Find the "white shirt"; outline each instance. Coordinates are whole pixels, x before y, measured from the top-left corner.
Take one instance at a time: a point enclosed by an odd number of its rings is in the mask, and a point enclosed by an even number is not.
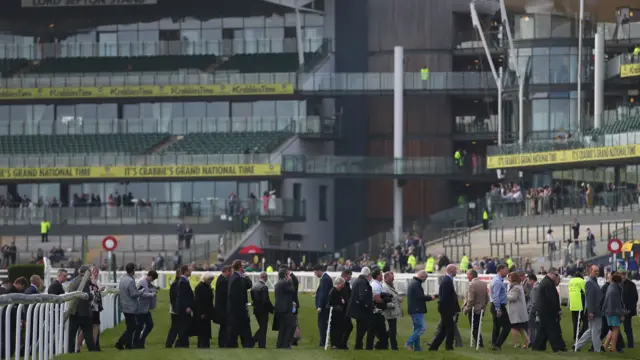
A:
[[[382,290],[382,286],[380,282],[374,279],[370,281],[370,284],[372,288],[372,291],[373,295],[379,295],[383,292]]]

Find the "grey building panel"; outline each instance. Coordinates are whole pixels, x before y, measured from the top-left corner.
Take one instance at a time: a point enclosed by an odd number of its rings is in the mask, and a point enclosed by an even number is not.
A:
[[[51,227],[50,236],[69,235],[84,235],[89,236],[119,234],[141,235],[154,234],[176,234],[176,228],[177,224],[134,224],[112,225],[103,224],[101,225],[93,224],[95,225],[55,225]],[[16,235],[17,236],[40,236],[40,230],[39,225],[4,225],[0,227],[0,236]],[[227,228],[224,223],[218,222],[211,224],[194,224],[191,226],[195,234],[202,234],[206,233],[213,234],[220,234],[225,232]]]

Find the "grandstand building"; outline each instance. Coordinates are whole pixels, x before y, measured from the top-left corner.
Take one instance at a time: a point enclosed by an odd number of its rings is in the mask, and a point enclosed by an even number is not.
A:
[[[560,181],[572,187],[587,181],[595,187],[610,181],[626,188],[637,186],[635,139],[610,134],[640,130],[635,118],[637,65],[629,54],[640,41],[633,10],[636,1],[589,2],[581,32],[576,8],[557,1],[543,1],[505,0],[508,18],[501,16],[499,1],[476,1],[483,38],[471,22],[469,0],[235,0],[213,2],[200,0],[73,1],[67,0],[7,0],[0,15],[0,186],[3,224],[0,231],[4,245],[14,240],[25,257],[40,247],[39,224],[44,217],[51,221],[51,244],[101,260],[100,241],[106,234],[119,236],[122,261],[148,261],[160,251],[168,260],[177,249],[177,238],[187,226],[194,230],[193,247],[182,251],[182,262],[213,262],[212,252],[226,260],[252,245],[265,251],[268,260],[311,261],[393,228],[393,178],[403,186],[403,227],[431,239],[439,236],[443,227],[477,222],[480,208],[467,206],[466,200],[481,197],[498,178],[495,170],[525,187],[549,185]],[[393,160],[393,74],[395,46],[404,47],[404,158]],[[597,70],[593,54],[597,31],[603,32],[606,64]],[[594,76],[604,68],[603,101],[596,101]],[[617,148],[559,154],[565,149],[594,148],[594,143]],[[502,68],[501,99],[491,70]],[[594,103],[601,104],[601,115],[594,114]],[[453,157],[459,150],[464,164]]]

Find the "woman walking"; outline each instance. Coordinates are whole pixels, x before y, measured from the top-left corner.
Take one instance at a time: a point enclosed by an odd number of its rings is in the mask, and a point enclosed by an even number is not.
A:
[[[603,343],[605,350],[609,349],[612,353],[617,351],[616,346],[620,331],[620,326],[626,313],[622,295],[622,278],[619,273],[614,273],[611,277],[611,283],[607,289],[603,304],[603,312],[607,319],[607,323],[609,327],[609,331]]]
[[[509,289],[507,293],[507,298],[508,302],[507,307],[508,316],[511,323],[511,331],[514,342],[514,347],[517,348],[521,347],[527,349],[530,345],[530,341],[527,333],[528,325],[528,316],[525,293],[521,282],[521,278],[519,274],[515,272],[509,273]],[[524,340],[524,344],[521,346],[519,340],[520,335]]]

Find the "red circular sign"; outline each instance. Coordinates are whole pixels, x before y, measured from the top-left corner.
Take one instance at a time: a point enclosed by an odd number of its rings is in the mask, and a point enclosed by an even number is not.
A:
[[[103,239],[102,244],[102,246],[105,251],[114,251],[117,247],[118,243],[117,239],[113,236],[107,236]]]
[[[620,252],[622,247],[622,242],[618,239],[613,238],[615,239],[610,239],[608,243],[608,251],[613,254],[616,254]]]

